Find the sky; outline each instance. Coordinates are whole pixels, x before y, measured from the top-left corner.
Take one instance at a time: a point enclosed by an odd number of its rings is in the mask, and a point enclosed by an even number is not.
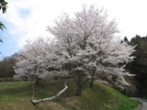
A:
[[[45,30],[47,30],[47,26],[52,26],[54,22],[54,20],[64,13],[72,14],[80,10],[83,4],[89,5],[93,5],[98,8],[103,8],[108,11],[107,12],[110,19],[115,19],[118,24],[118,28],[121,32],[118,34],[116,34],[122,38],[125,36],[127,36],[129,40],[137,34],[142,36],[146,36],[147,34],[146,25],[147,27],[147,17],[146,10],[147,12],[146,0],[5,0],[8,2],[8,6],[7,11],[5,14],[0,13],[0,22],[4,23],[6,27],[7,28],[2,31],[0,29],[0,37],[3,41],[3,43],[0,43],[0,59],[1,59],[7,56],[10,56],[19,51],[28,40],[32,41],[40,37],[53,37],[50,33]]]

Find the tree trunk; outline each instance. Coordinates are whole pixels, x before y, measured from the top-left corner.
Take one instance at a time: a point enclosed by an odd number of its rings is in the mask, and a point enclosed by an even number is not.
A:
[[[94,81],[94,77],[91,77],[90,82],[89,88],[90,87],[92,89],[93,89]]]
[[[32,97],[34,100],[35,94],[35,84],[33,84],[32,87]]]
[[[79,96],[81,95],[82,88],[82,84],[78,84],[77,87],[76,95]]]
[[[89,88],[93,89],[94,83],[94,78],[96,70],[94,67],[91,71],[90,75],[91,75],[90,83]]]
[[[82,88],[85,83],[87,80],[88,79],[84,73],[85,72],[78,72],[78,70],[76,74],[75,72],[75,79],[77,87],[77,89],[75,95],[80,96],[81,94]]]
[[[32,85],[32,97],[34,100],[35,96],[35,91],[37,76],[36,78],[37,67],[35,67],[34,72],[33,80]]]
[[[40,78],[36,77],[35,84],[35,86],[38,86],[41,80]]]

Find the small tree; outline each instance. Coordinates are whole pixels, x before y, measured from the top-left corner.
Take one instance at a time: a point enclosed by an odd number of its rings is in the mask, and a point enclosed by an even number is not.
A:
[[[54,53],[54,46],[53,46],[51,41],[50,43],[48,39],[43,39],[41,38],[37,40],[31,43],[32,42],[27,42],[27,43],[24,47],[18,54],[16,58],[17,60],[17,62],[14,68],[15,70],[16,75],[14,76],[15,78],[26,77],[33,80],[33,98],[34,96],[34,92],[36,84],[38,84],[39,79],[52,78],[58,75],[59,73],[56,71],[50,71],[51,68],[55,70],[61,69],[60,68],[60,66],[58,66],[57,59],[58,58]]]

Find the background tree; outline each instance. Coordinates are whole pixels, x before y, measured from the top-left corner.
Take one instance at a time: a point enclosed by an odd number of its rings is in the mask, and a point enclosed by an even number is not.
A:
[[[12,57],[6,57],[2,60],[0,62],[0,78],[12,78],[15,73],[13,67],[14,66],[16,61],[15,62],[14,56],[10,56]]]
[[[127,65],[127,69],[132,73],[137,75],[135,77],[136,79],[138,84],[137,86],[139,91],[138,95],[139,93],[139,96],[147,96],[146,92],[147,94],[147,37],[142,37],[138,35],[135,36],[135,37],[131,39],[130,44],[131,45],[135,46],[136,44],[135,53],[133,55],[136,57],[133,62],[132,62]]]
[[[124,42],[129,43],[129,41],[127,37],[125,35],[124,40]]]

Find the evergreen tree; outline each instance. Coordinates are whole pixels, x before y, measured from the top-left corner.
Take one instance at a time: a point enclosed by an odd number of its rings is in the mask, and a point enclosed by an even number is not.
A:
[[[142,37],[138,35],[135,36],[135,37],[131,39],[130,44],[131,45],[135,46],[136,44],[136,49],[135,47],[136,53],[135,51],[133,55],[136,57],[133,62],[132,62],[127,65],[127,70],[128,68],[130,72],[136,75],[135,77],[139,85],[138,89],[141,94],[139,95],[143,95],[147,96],[147,92],[146,94],[147,90],[147,37]]]
[[[128,43],[129,42],[127,37],[125,35],[124,39],[125,40],[123,41]]]

